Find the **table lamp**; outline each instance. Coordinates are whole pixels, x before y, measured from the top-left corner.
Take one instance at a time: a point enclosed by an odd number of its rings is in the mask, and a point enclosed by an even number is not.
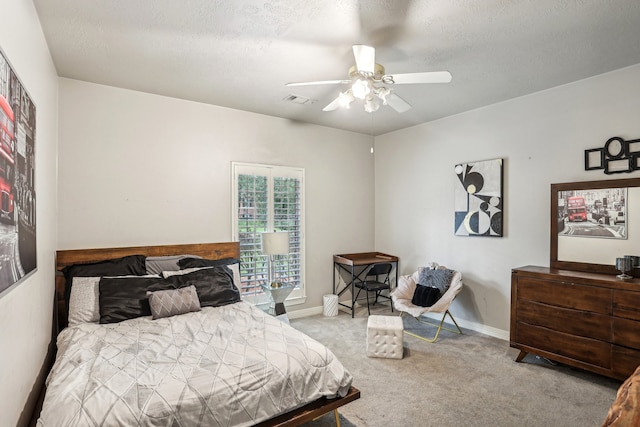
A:
[[[286,232],[270,232],[262,233],[262,253],[268,256],[268,284],[273,288],[281,287],[282,283],[276,280],[275,273],[274,271],[276,258],[279,255],[289,255],[289,232],[285,231]]]
[[[270,313],[278,316],[286,313],[284,302],[293,289],[293,285],[288,285],[284,284],[275,277],[275,265],[276,257],[280,255],[289,255],[289,232],[268,232],[262,234],[262,253],[268,256],[268,284],[264,285],[263,289],[270,293],[274,306],[269,308]]]

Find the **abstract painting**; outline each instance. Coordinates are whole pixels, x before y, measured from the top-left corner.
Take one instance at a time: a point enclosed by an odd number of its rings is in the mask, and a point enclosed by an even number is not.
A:
[[[494,159],[490,160],[459,164],[454,167],[457,178],[455,190],[455,235],[462,236],[476,236],[503,237],[503,159]]]

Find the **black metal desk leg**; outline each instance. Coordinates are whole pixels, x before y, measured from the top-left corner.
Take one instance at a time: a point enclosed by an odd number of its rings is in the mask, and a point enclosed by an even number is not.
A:
[[[334,261],[333,270],[333,294],[336,294],[336,264]]]
[[[355,282],[354,271],[354,267],[352,264],[351,269],[351,285],[352,303],[351,310],[352,318],[354,318],[355,306],[355,287],[354,280]]]

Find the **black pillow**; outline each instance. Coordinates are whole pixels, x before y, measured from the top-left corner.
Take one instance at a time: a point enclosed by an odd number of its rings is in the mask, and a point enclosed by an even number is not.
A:
[[[129,319],[151,315],[147,294],[147,290],[162,290],[175,288],[172,280],[166,279],[159,277],[155,278],[143,277],[128,277],[126,278],[101,278],[99,284],[99,295],[100,323],[114,323]]]
[[[74,264],[63,268],[62,271],[68,282],[71,277],[94,277],[111,276],[134,275],[145,275],[146,271],[145,264],[146,256],[142,255],[133,255],[98,262],[83,264]]]
[[[227,258],[215,260],[206,259],[202,258],[184,258],[177,261],[180,269],[194,268],[209,267],[224,266],[239,263],[240,261],[235,258]]]
[[[206,268],[182,275],[172,276],[169,278],[175,281],[176,287],[195,286],[202,307],[215,307],[229,304],[241,301],[240,293],[238,289],[234,284],[232,270],[228,267],[223,265],[218,267]]]
[[[429,307],[433,305],[441,296],[441,292],[437,287],[417,285],[412,298],[412,304],[419,306],[425,307]]]
[[[201,307],[215,307],[234,303],[241,300],[239,291],[233,283],[233,274],[227,266],[221,266],[199,270],[183,275],[171,276],[167,278],[132,277],[122,278],[101,278],[99,286],[100,323],[113,323],[143,316],[150,316],[151,312],[146,292],[180,288],[193,285],[196,289]]]
[[[142,255],[132,255],[98,262],[82,264],[74,264],[63,268],[62,273],[64,274],[66,283],[65,292],[65,303],[67,308],[72,287],[73,277],[94,277],[113,276],[136,275],[146,275],[146,268],[145,264],[146,256]]]

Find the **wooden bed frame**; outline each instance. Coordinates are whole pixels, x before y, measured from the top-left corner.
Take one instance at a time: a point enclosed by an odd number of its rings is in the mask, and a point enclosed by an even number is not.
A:
[[[240,258],[239,243],[235,242],[225,242],[221,243],[212,243],[148,246],[89,249],[63,250],[56,252],[55,302],[58,330],[64,329],[67,325],[68,312],[65,297],[66,282],[61,270],[69,265],[96,262],[131,255],[166,256],[186,254],[197,255],[207,259]],[[265,421],[257,425],[262,427],[273,426],[297,426],[315,419],[329,412],[334,411],[336,423],[339,426],[337,409],[346,404],[360,398],[360,391],[352,386],[347,394],[343,397],[332,399],[322,398],[297,409]],[[36,409],[38,415],[41,407]]]
[[[56,251],[56,296],[57,322],[59,331],[67,327],[68,309],[65,299],[66,282],[61,270],[67,266],[75,264],[82,264],[102,261],[132,255],[159,256],[167,256],[187,254],[200,256],[207,259],[240,258],[239,243],[235,242],[227,242],[223,243],[211,243],[153,246],[88,249],[64,250]]]

